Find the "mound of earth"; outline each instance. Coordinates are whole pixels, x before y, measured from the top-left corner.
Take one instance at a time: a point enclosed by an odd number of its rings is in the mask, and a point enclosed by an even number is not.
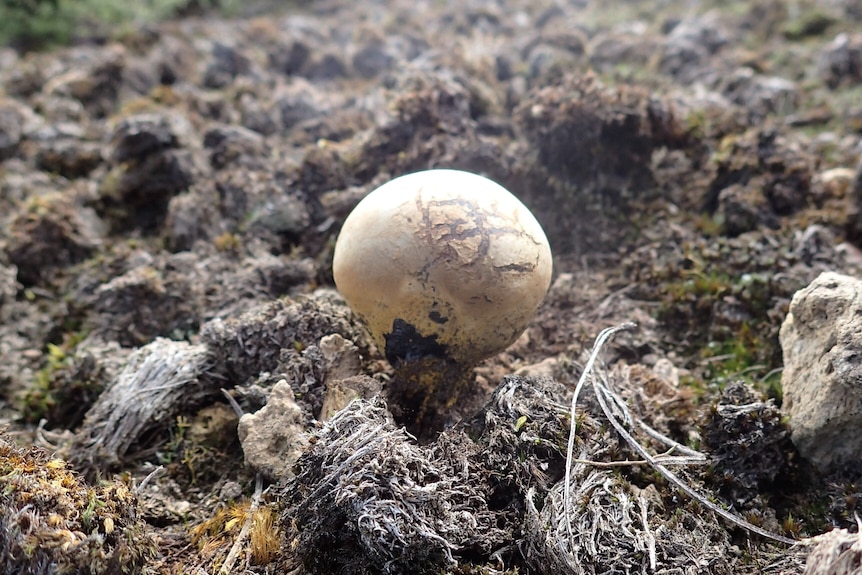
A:
[[[624,2],[495,0],[350,3],[330,0],[251,20],[187,19],[129,31],[109,42],[28,55],[0,49],[0,557],[1,572],[20,574],[87,573],[860,573],[855,515],[862,514],[862,463],[821,470],[798,453],[782,413],[780,330],[794,294],[826,271],[860,277],[862,259],[862,15],[857,2]],[[334,242],[347,213],[370,191],[398,175],[437,166],[487,175],[520,197],[543,225],[555,255],[552,287],[530,327],[509,349],[477,366],[470,392],[437,418],[442,432],[418,441],[394,421],[385,395],[393,370],[334,288],[331,265]],[[607,343],[593,375],[612,395],[585,391],[579,402],[573,464],[566,482],[571,397],[597,334],[628,321],[638,325]],[[604,414],[607,399],[629,433],[695,491],[756,529],[746,529],[692,499],[647,461]],[[830,549],[793,546],[783,543],[831,531]],[[823,571],[823,557],[839,557],[856,571]]]

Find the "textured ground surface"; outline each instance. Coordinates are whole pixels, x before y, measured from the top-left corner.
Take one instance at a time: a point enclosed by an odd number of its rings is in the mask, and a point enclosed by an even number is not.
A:
[[[227,563],[259,573],[295,569],[317,572],[560,572],[537,535],[550,516],[569,424],[563,410],[593,338],[605,327],[635,320],[640,329],[619,335],[603,355],[632,408],[655,428],[710,455],[713,464],[690,471],[688,479],[754,523],[791,538],[851,525],[862,507],[859,467],[821,476],[796,455],[776,406],[781,404],[779,329],[793,294],[827,269],[858,276],[862,260],[862,14],[858,2],[474,1],[322,3],[286,14],[247,21],[183,21],[139,30],[109,43],[28,56],[0,49],[0,418],[5,430],[0,476],[36,492],[50,484],[69,500],[1,495],[3,545],[20,553],[3,567],[10,573],[50,573],[57,562],[110,574],[124,566],[162,573],[213,573]],[[533,324],[509,350],[477,367],[477,386],[449,418],[466,422],[433,444],[420,447],[407,440],[373,401],[341,416],[340,436],[318,424],[337,381],[370,398],[391,372],[332,287],[331,256],[341,222],[363,195],[394,176],[428,167],[454,167],[488,175],[518,195],[544,225],[555,254],[555,283]],[[802,573],[802,559],[713,518],[643,466],[579,471],[593,526],[579,555],[585,572],[649,572],[649,539],[603,528],[650,513],[631,530],[658,536],[658,573]],[[244,465],[231,397],[246,414],[259,410],[281,378],[290,384],[300,420],[315,437],[290,482],[263,476],[256,495],[255,471]],[[353,502],[406,500],[419,511],[407,530],[365,533]],[[595,460],[637,459],[610,434],[588,397],[582,442]],[[372,429],[381,434],[371,445],[389,455],[347,460],[369,446],[349,443]],[[331,333],[350,341],[348,355],[332,352]],[[339,469],[344,482],[338,494],[327,486]],[[430,485],[440,490],[429,512]],[[388,474],[403,483],[375,484]]]

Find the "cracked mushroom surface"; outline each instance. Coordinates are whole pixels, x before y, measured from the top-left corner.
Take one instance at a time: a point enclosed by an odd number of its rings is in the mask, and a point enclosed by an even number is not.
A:
[[[349,305],[366,324],[376,342],[396,371],[406,365],[443,361],[452,373],[465,373],[483,359],[500,352],[517,339],[533,317],[551,282],[552,254],[543,229],[528,208],[502,186],[482,176],[457,170],[436,169],[403,175],[374,190],[361,201],[346,220],[336,244],[333,265],[335,283]],[[449,402],[456,400],[457,392],[444,395]]]

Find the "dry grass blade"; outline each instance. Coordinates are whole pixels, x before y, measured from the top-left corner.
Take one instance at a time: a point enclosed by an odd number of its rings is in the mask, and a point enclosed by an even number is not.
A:
[[[565,513],[567,520],[567,531],[570,538],[572,538],[571,519],[571,472],[576,431],[576,410],[578,397],[591,372],[601,350],[607,340],[617,332],[634,328],[635,324],[627,323],[620,326],[602,330],[599,334],[573,394],[570,411],[570,430],[567,447],[566,462],[564,481],[564,491]]]
[[[263,492],[263,484],[261,476],[257,474],[255,485],[255,489],[248,512],[245,517],[244,523],[240,532],[237,536],[226,558],[219,571],[219,575],[226,575],[233,572],[233,567],[243,548],[246,540],[251,530],[255,514],[260,504]]]
[[[706,461],[706,456],[679,444],[653,430],[635,418],[631,413],[622,398],[611,390],[609,382],[604,373],[593,373],[593,367],[602,348],[609,338],[620,331],[633,328],[634,324],[629,323],[603,330],[597,338],[588,361],[574,391],[571,407],[571,423],[563,491],[566,527],[569,538],[573,539],[571,503],[571,479],[576,426],[576,408],[578,396],[587,379],[591,379],[595,395],[605,416],[614,429],[639,456],[664,478],[691,498],[727,521],[748,531],[769,539],[790,545],[796,545],[797,541],[771,532],[754,525],[710,501],[665,466],[669,463],[701,463]],[[681,461],[652,455],[634,436],[625,425],[635,428],[639,427],[650,436],[685,454]]]

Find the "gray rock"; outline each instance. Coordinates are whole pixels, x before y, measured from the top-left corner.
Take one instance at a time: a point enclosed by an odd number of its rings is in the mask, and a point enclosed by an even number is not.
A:
[[[18,109],[19,105],[11,101],[0,102],[0,161],[5,159],[14,155],[22,138],[22,122]]]
[[[255,207],[249,221],[249,227],[261,227],[277,234],[298,235],[311,224],[311,218],[307,206],[300,197],[286,193],[271,196]]]
[[[238,108],[240,113],[242,126],[248,129],[261,134],[265,136],[273,134],[278,131],[280,122],[278,111],[271,105],[264,105],[259,98],[249,94],[243,94],[238,101]]]
[[[266,405],[256,413],[243,415],[239,423],[238,432],[247,465],[272,480],[290,479],[293,475],[292,468],[309,440],[304,432],[306,424],[301,408],[294,402],[292,389],[285,380],[281,380],[273,388]]]
[[[107,341],[117,341],[124,346],[131,347],[144,344],[159,336],[183,336],[196,332],[199,322],[197,311],[202,286],[192,278],[171,270],[167,271],[144,265],[133,269],[102,285],[97,291],[92,302],[94,313],[92,329]],[[192,267],[191,262],[183,262],[179,254],[174,256],[178,269],[183,264]]]
[[[96,142],[88,142],[75,139],[65,138],[51,141],[40,147],[35,158],[36,165],[39,169],[71,179],[87,176],[91,172],[102,162],[102,146]]]
[[[659,71],[681,82],[689,83],[703,74],[702,70],[709,57],[708,51],[702,46],[686,39],[669,39],[661,49],[658,67]]]
[[[539,43],[530,49],[526,59],[529,79],[536,83],[542,82],[549,83],[563,76],[566,72],[578,69],[581,65],[582,58],[568,49],[545,43]]]
[[[287,44],[280,44],[272,47],[268,55],[269,66],[276,71],[288,76],[295,75],[301,71],[308,61],[311,54],[311,49],[306,41],[297,39]]]
[[[233,277],[241,290],[252,293],[256,292],[263,293],[272,298],[277,298],[297,292],[297,286],[303,286],[314,279],[315,269],[314,261],[309,258],[303,259],[297,259],[265,253],[254,257],[244,258],[241,267]]]
[[[326,112],[328,107],[325,96],[311,84],[303,79],[296,78],[278,92],[276,98],[276,106],[280,114],[283,129],[289,129],[303,121],[321,116]]]
[[[118,125],[111,137],[111,159],[117,163],[135,159],[139,160],[160,151],[173,148],[183,147],[186,142],[186,137],[193,132],[191,126],[185,117],[179,114],[141,114],[124,118]]]
[[[793,440],[801,454],[825,470],[862,458],[862,436],[858,431],[862,426],[862,297],[862,281],[832,272],[824,272],[808,286],[794,295],[789,313],[780,330],[780,338],[785,364],[782,380],[784,391],[783,411],[789,415]]]
[[[168,203],[163,229],[163,236],[165,240],[165,247],[174,252],[178,252],[192,249],[196,241],[210,238],[209,233],[214,227],[213,222],[217,220],[216,195],[209,193],[208,187],[203,190],[193,188],[188,191],[172,197]]]
[[[51,72],[46,63],[57,65],[46,55],[38,54],[19,60],[16,66],[2,69],[2,77],[5,93],[10,96],[26,98],[40,91],[44,85],[47,77]]]
[[[87,259],[100,247],[103,235],[102,226],[90,209],[81,207],[62,194],[52,193],[33,200],[33,206],[40,208],[32,213],[21,211],[8,223],[8,243],[6,249],[9,261],[18,268],[18,281],[28,286],[53,282],[62,269]]]
[[[721,223],[723,233],[732,237],[757,229],[764,225],[776,230],[779,226],[778,219],[772,211],[767,200],[760,187],[755,185],[732,184],[719,193],[716,215]]]
[[[360,78],[372,79],[380,76],[385,73],[394,71],[405,62],[412,61],[428,49],[428,45],[421,39],[409,34],[402,35],[388,33],[384,36],[376,30],[363,29],[357,32],[358,40],[352,50],[352,55],[350,59],[353,73]]]
[[[13,302],[20,286],[17,280],[17,270],[15,266],[7,266],[0,264],[0,310],[7,303]]]
[[[711,54],[716,53],[730,41],[729,35],[716,14],[708,13],[704,15],[682,20],[670,31],[669,39],[673,41],[686,41],[703,47]]]
[[[720,90],[729,100],[745,108],[755,119],[762,118],[771,113],[787,114],[795,110],[800,100],[799,90],[795,82],[779,77],[766,77],[756,73],[751,68],[742,67],[735,70],[722,80]]]
[[[46,94],[73,98],[81,102],[85,109],[98,118],[106,117],[115,112],[124,69],[126,64],[126,49],[119,45],[111,45],[95,50],[81,49],[80,61],[68,63],[71,68],[51,78],[45,83],[43,90]]]
[[[153,47],[147,59],[157,74],[159,83],[165,85],[174,85],[181,82],[193,82],[197,80],[196,71],[199,57],[189,39],[165,33],[161,31],[159,40]]]
[[[27,129],[26,123],[26,116],[32,116],[33,112],[28,109],[14,100],[0,100],[0,162],[15,155]]]
[[[237,162],[241,163],[262,155],[264,147],[264,141],[259,133],[239,126],[219,125],[212,128],[204,134],[203,144],[210,154],[210,164],[217,169],[223,168],[229,164]]]
[[[14,68],[19,64],[19,57],[17,52],[14,48],[3,46],[5,47],[0,47],[0,69],[7,70]]]
[[[195,182],[196,168],[194,158],[188,150],[169,150],[162,153],[148,156],[140,162],[134,162],[115,168],[102,184],[100,191],[103,196],[118,198],[137,209],[142,210],[135,215],[142,227],[147,228],[161,224],[171,197],[189,188]]]
[[[375,40],[370,42],[357,51],[352,57],[351,61],[353,69],[360,77],[367,78],[373,78],[393,68],[397,60],[395,56],[390,53],[385,42],[381,40]]]
[[[193,129],[188,119],[180,113],[150,113],[126,117],[118,124],[111,137],[109,147],[106,153],[114,167],[100,183],[101,211],[116,221],[111,224],[113,228],[139,227],[150,231],[163,224],[171,197],[188,189],[196,180],[204,169],[191,149],[194,136]],[[133,206],[131,210],[117,209],[120,204]]]
[[[339,53],[326,53],[311,62],[307,68],[306,76],[310,79],[316,81],[325,81],[348,77],[349,73],[347,65]]]
[[[708,64],[711,58],[730,42],[729,34],[716,15],[708,13],[702,16],[684,19],[672,27],[664,44],[660,50],[659,69],[662,73],[669,75],[681,83],[688,83],[701,79],[710,73]]]
[[[835,89],[842,85],[854,85],[862,83],[862,35],[858,34],[852,35],[841,33],[821,53],[818,59],[818,74],[826,83],[829,87]]]
[[[326,374],[324,378],[324,384],[325,388],[320,416],[320,420],[326,420],[345,407],[353,400],[359,398],[370,399],[381,391],[381,383],[371,377],[358,375],[362,370],[361,358],[358,348],[350,341],[337,334],[330,334],[320,339],[319,346],[320,351],[326,363]]]
[[[204,72],[203,81],[204,87],[216,89],[230,85],[238,75],[248,73],[251,67],[251,61],[237,49],[224,43],[216,41],[212,49],[212,60]]]
[[[33,98],[33,105],[48,122],[64,125],[74,125],[80,131],[82,131],[82,121],[86,116],[86,111],[80,101],[70,97],[61,96],[53,94],[44,94],[40,93]]]

